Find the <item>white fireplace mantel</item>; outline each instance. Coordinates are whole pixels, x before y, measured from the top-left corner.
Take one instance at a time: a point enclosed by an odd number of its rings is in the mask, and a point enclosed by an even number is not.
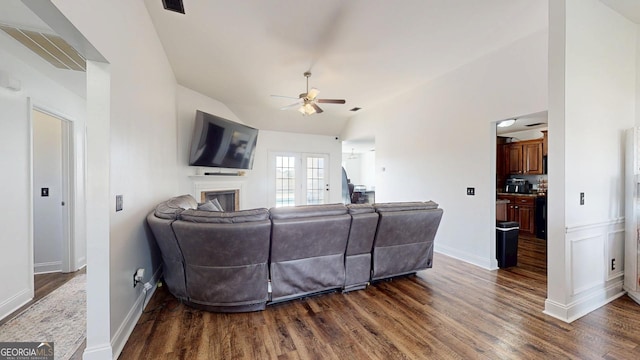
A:
[[[217,191],[238,190],[239,201],[238,203],[241,210],[245,209],[245,188],[246,180],[242,177],[235,177],[229,180],[229,176],[201,175],[197,175],[195,176],[189,176],[189,177],[193,184],[192,189],[193,189],[192,194],[194,198],[200,201],[202,192],[213,191]]]

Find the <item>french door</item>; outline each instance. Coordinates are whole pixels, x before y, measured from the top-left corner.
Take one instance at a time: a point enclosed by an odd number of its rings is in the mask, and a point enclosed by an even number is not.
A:
[[[328,202],[329,194],[329,154],[294,153],[272,152],[269,157],[270,203],[272,206],[279,207],[300,205],[323,204]]]

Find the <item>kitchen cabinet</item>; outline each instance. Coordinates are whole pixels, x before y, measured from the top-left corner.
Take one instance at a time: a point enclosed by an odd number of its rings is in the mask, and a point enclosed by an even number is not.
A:
[[[537,142],[524,144],[523,147],[523,164],[524,174],[529,174],[536,175],[543,174],[543,143],[540,141]]]
[[[509,174],[521,175],[525,174],[532,175],[536,175],[543,174],[543,140],[532,140],[530,141],[525,141],[512,143],[508,144],[505,153],[506,158],[505,161],[507,172]]]
[[[523,150],[522,146],[516,143],[512,143],[507,146],[506,153],[506,165],[508,174],[523,174],[522,150]]]
[[[535,234],[535,196],[504,195],[498,195],[498,200],[509,200],[507,207],[507,221],[514,221],[519,223],[520,233],[524,234],[533,235]]]
[[[496,168],[496,187],[499,189],[505,189],[505,183],[509,173],[507,168],[506,153],[509,144],[505,143],[497,143],[496,161],[497,159]],[[499,141],[504,138],[499,137],[498,139]]]

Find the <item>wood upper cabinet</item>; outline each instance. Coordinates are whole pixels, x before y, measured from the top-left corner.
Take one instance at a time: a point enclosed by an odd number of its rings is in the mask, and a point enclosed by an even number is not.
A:
[[[523,174],[523,170],[522,161],[523,150],[522,146],[516,143],[512,143],[507,146],[506,151],[506,165],[508,174]]]
[[[543,174],[543,140],[532,140],[512,143],[508,144],[506,150],[506,168],[508,174],[529,174],[536,175]]]
[[[507,148],[509,144],[505,143],[498,143],[497,147],[496,160],[496,187],[499,189],[504,189],[505,183],[509,173],[507,166]]]
[[[534,143],[528,143],[523,146],[523,164],[524,174],[543,174],[543,160],[542,162],[543,154],[543,142],[536,142]]]

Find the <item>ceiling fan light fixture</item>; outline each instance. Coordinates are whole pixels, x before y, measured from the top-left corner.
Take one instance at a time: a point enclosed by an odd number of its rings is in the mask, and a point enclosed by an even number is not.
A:
[[[304,115],[311,115],[315,113],[316,113],[316,111],[314,107],[309,103],[308,102],[304,104],[297,110],[300,112]]]
[[[299,95],[296,103],[280,108],[282,110],[292,109],[297,107],[297,111],[306,116],[314,114],[319,114],[324,112],[324,110],[318,106],[318,103],[339,104],[344,104],[347,102],[343,99],[318,99],[317,97],[320,91],[316,88],[309,89],[309,78],[312,74],[308,71],[303,74],[306,79],[306,92]],[[271,95],[275,97],[284,97],[289,98],[289,96]]]
[[[499,127],[508,127],[513,125],[516,121],[516,119],[509,119],[501,121],[496,125]]]

